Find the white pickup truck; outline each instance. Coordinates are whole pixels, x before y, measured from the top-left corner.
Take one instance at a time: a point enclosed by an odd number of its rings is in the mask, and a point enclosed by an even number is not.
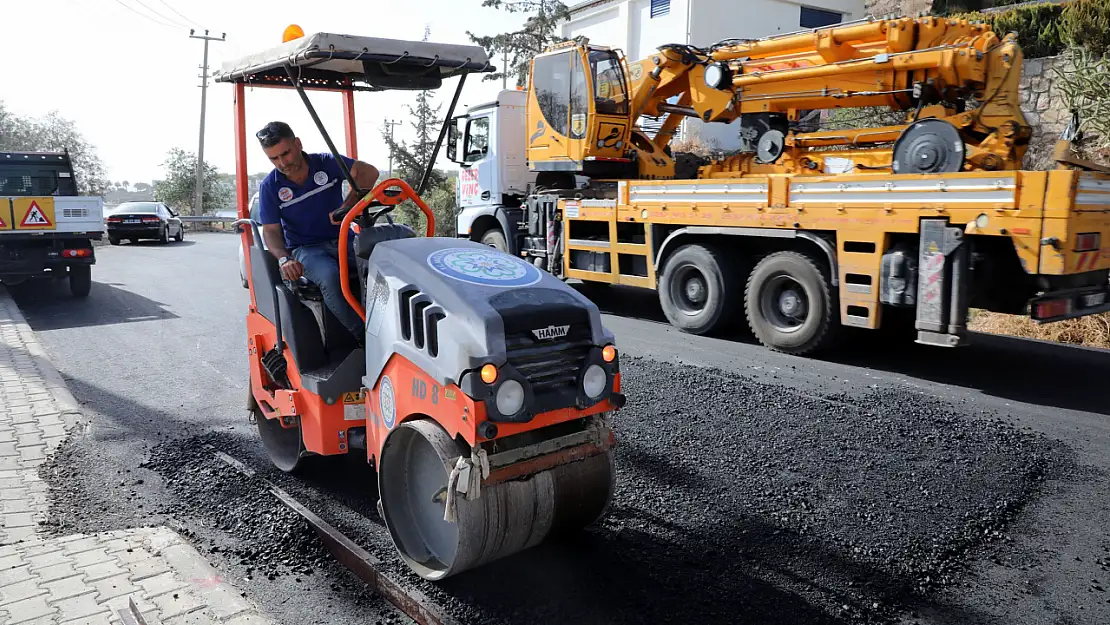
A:
[[[68,278],[72,294],[77,297],[86,297],[91,289],[91,267],[96,262],[92,241],[102,239],[104,234],[103,200],[99,197],[79,196],[69,153],[15,152],[0,152],[0,281],[11,286],[39,277]]]

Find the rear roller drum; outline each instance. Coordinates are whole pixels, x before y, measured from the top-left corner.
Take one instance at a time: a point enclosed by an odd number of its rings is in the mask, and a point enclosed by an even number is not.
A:
[[[284,472],[291,473],[296,471],[302,466],[304,457],[308,453],[303,444],[300,425],[288,428],[281,426],[280,418],[268,419],[257,409],[253,409],[253,415],[263,447],[267,455],[275,466]]]
[[[460,455],[460,449],[441,427],[428,419],[405,422],[391,434],[384,446],[378,472],[381,511],[398,552],[412,570],[425,579],[440,580],[534,546],[554,535],[582,528],[593,523],[607,511],[614,488],[615,470],[611,452],[531,475],[526,479],[506,482],[482,488],[478,499],[469,500],[460,492],[455,499],[457,518],[455,523],[444,521],[446,489],[450,473]]]

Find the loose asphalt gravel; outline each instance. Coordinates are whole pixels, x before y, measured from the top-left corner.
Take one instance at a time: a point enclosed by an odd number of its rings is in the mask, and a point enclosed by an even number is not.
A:
[[[239,378],[242,356],[225,328],[201,337],[221,313],[241,321],[242,297],[234,274],[200,296],[201,279],[182,275],[171,289],[152,284],[142,261],[169,251],[126,246],[101,255],[101,272],[113,272],[113,289],[163,300],[171,319],[151,323],[66,325],[64,308],[42,293],[19,300],[93,418],[93,429],[68,443],[42,470],[54,494],[50,529],[60,532],[163,523],[179,528],[243,589],[288,623],[408,622],[329,559],[305,523],[253,481],[213,457],[204,445],[212,445],[244,461],[380,557],[394,577],[421,589],[463,623],[581,622],[586,623],[886,623],[1105,622],[1110,612],[1110,532],[1106,529],[1105,416],[1057,404],[1037,409],[1024,402],[992,401],[848,365],[780,356],[748,344],[678,335],[648,320],[606,318],[620,338],[627,405],[616,415],[618,486],[610,513],[596,526],[558,543],[541,546],[436,585],[419,581],[403,568],[374,509],[374,473],[355,458],[339,459],[298,478],[282,474],[267,463],[244,411],[245,388],[210,382],[214,377]],[[155,330],[168,348],[160,370],[131,376],[81,367],[96,358],[71,340],[79,336],[126,358],[149,358],[143,346]],[[177,342],[181,333],[211,367],[171,370]],[[212,235],[199,239],[227,263],[229,237]],[[187,248],[188,259],[203,266],[209,260]],[[181,377],[178,390],[164,383],[169,375]],[[104,325],[110,337],[92,337]]]

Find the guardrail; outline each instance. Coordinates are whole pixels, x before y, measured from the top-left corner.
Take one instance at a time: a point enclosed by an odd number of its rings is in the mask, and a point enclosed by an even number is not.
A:
[[[235,216],[205,215],[194,216],[189,215],[180,215],[179,218],[188,225],[189,230],[200,231],[202,230],[235,231],[234,222],[239,218]]]

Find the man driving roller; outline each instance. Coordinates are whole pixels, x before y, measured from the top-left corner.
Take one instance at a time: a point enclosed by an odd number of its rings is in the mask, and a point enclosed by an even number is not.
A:
[[[297,281],[302,275],[319,287],[327,307],[360,341],[364,333],[363,322],[343,296],[338,261],[339,222],[330,215],[338,208],[350,209],[360,199],[355,189],[351,189],[346,198],[342,196],[343,171],[331,153],[305,153],[300,140],[287,123],[277,121],[269,123],[255,134],[263,150],[275,167],[260,185],[259,198],[263,236],[270,252],[278,261],[283,279]],[[370,164],[341,155],[358,186],[365,191],[372,189],[379,176],[378,170]],[[348,252],[353,259],[352,238],[348,238]]]

